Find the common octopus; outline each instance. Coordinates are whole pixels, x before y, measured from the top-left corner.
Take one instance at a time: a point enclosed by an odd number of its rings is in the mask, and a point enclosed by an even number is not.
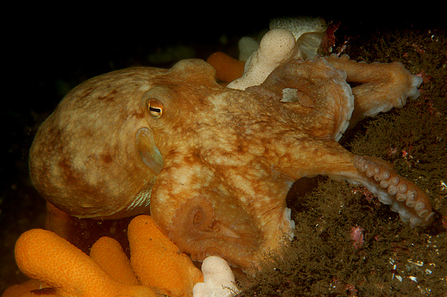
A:
[[[220,256],[236,267],[249,271],[258,266],[264,254],[277,249],[294,236],[294,223],[286,203],[286,196],[293,183],[303,177],[322,175],[364,186],[412,226],[425,226],[431,223],[433,214],[429,197],[413,183],[398,175],[389,163],[374,157],[354,155],[337,142],[352,122],[405,104],[407,98],[418,98],[420,78],[409,73],[401,63],[358,63],[345,56],[334,56],[303,60],[294,59],[276,68],[263,83],[242,91],[221,86],[216,82],[214,68],[202,60],[194,59],[180,61],[170,69],[139,67],[115,71],[90,79],[73,89],[40,127],[31,148],[29,165],[32,180],[36,188],[51,204],[75,217],[104,219],[121,218],[149,211],[160,229],[194,260],[202,261],[208,255]],[[282,102],[282,91],[287,88],[296,89],[297,101]]]

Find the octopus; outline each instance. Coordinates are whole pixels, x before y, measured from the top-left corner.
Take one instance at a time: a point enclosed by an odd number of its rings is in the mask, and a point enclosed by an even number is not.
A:
[[[89,79],[72,90],[40,127],[31,146],[29,166],[31,178],[36,188],[49,203],[62,211],[79,218],[116,219],[149,212],[157,226],[184,252],[197,262],[214,255],[222,257],[233,266],[249,271],[258,267],[265,254],[279,249],[294,236],[294,222],[286,202],[286,196],[293,183],[301,178],[321,175],[363,186],[400,215],[401,220],[412,226],[428,226],[434,215],[428,195],[412,182],[399,175],[390,163],[372,156],[357,156],[341,146],[338,141],[349,127],[365,117],[403,106],[408,98],[418,98],[420,78],[409,73],[401,63],[358,63],[345,56],[331,56],[304,60],[293,59],[279,66],[259,85],[240,90],[223,87],[216,82],[214,68],[203,60],[193,59],[180,61],[170,69],[136,67],[115,71]],[[284,89],[294,89],[295,100],[283,100]]]

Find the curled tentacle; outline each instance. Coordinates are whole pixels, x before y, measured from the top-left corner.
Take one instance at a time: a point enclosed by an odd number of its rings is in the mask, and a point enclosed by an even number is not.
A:
[[[418,187],[413,183],[400,176],[388,165],[383,161],[366,156],[356,156],[353,163],[354,167],[366,177],[370,181],[365,185],[369,190],[375,194],[382,203],[390,205],[392,210],[399,213],[402,221],[407,222],[412,226],[427,226],[432,222],[434,214],[432,210],[429,197]]]
[[[235,226],[227,226],[216,218],[212,203],[206,197],[201,196],[188,199],[177,209],[173,218],[172,223],[168,228],[168,235],[177,246],[184,252],[188,253],[194,261],[202,261],[209,256],[218,256],[223,257],[234,266],[245,267],[250,267],[253,263],[253,256],[259,248],[259,231],[252,233],[254,226],[250,225],[245,227],[240,225],[235,222]]]
[[[203,197],[195,197],[189,199],[178,208],[174,216],[173,221],[174,222],[169,228],[169,237],[181,248],[191,253],[192,260],[203,260],[206,256],[203,252],[204,250],[196,247],[195,245],[199,243],[205,231],[211,231],[212,225],[214,221],[214,214],[213,207],[209,200]],[[195,250],[200,251],[200,253],[194,253]]]

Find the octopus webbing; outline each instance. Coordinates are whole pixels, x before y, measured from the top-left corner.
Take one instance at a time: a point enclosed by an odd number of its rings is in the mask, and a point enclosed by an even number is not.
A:
[[[159,228],[184,252],[200,262],[208,255],[217,255],[245,271],[257,266],[265,253],[277,249],[294,234],[294,223],[286,203],[286,196],[293,182],[303,177],[322,175],[364,186],[412,226],[428,226],[433,218],[430,200],[424,191],[394,171],[391,164],[375,157],[354,155],[337,142],[349,126],[363,118],[404,105],[407,98],[418,98],[420,78],[409,73],[401,63],[379,64],[356,63],[344,55],[305,60],[291,60],[277,67],[262,84],[241,90],[222,87],[216,82],[214,68],[202,60],[182,60],[169,70],[147,67],[129,68],[105,74],[84,82],[70,92],[38,130],[30,152],[30,173],[35,187],[54,206],[73,216],[100,219],[125,217],[148,211]],[[283,89],[293,89],[295,100],[283,101]]]

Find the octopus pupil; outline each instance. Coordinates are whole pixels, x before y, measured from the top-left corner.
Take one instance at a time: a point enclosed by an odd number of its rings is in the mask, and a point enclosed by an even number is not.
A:
[[[160,108],[150,107],[149,106],[149,110],[152,112],[161,113],[161,109]]]

